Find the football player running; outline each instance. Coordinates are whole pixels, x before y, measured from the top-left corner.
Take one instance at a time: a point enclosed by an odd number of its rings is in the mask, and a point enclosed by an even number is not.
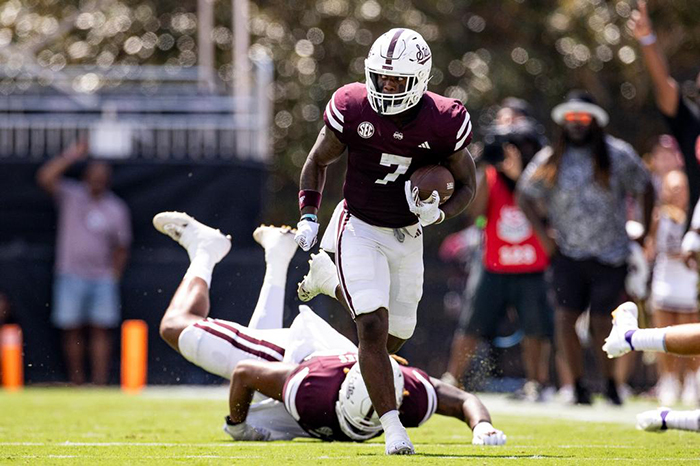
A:
[[[325,123],[301,170],[299,200],[301,216],[295,239],[305,252],[317,242],[319,225],[317,217],[328,167],[348,151],[348,166],[344,187],[344,200],[337,206],[320,246],[325,250],[336,253],[337,280],[314,281],[314,268],[332,265],[325,253],[312,257],[311,270],[300,286],[300,293],[309,298],[321,292],[335,296],[346,306],[356,323],[360,345],[359,364],[373,404],[386,434],[386,454],[414,454],[414,448],[399,417],[394,401],[389,353],[395,353],[414,332],[423,283],[422,228],[455,216],[464,210],[473,198],[476,184],[474,163],[466,148],[471,139],[472,127],[469,114],[461,102],[426,91],[433,61],[430,48],[419,33],[399,27],[380,36],[372,46],[365,61],[366,83],[353,83],[343,86],[334,93],[324,112]],[[443,164],[455,178],[455,189],[451,198],[440,206],[437,191],[425,200],[420,200],[409,179],[415,169],[432,164]],[[314,266],[316,259],[324,264]]]
[[[191,263],[161,322],[160,331],[162,338],[189,361],[209,372],[231,380],[229,403],[230,411],[223,429],[236,441],[290,440],[298,437],[312,437],[326,440],[363,441],[382,434],[382,426],[371,403],[357,364],[357,347],[305,306],[300,307],[300,313],[289,328],[282,328],[284,288],[288,266],[297,248],[291,228],[262,226],[254,231],[254,239],[265,249],[266,271],[258,302],[248,327],[233,322],[209,318],[209,287],[214,266],[231,250],[230,238],[181,212],[164,212],[155,216],[153,222],[157,230],[171,237],[187,250]],[[473,445],[503,445],[507,436],[492,426],[489,413],[477,397],[440,382],[416,368],[400,366],[392,359],[390,367],[394,382],[393,405],[399,407],[402,422],[411,428],[421,425],[435,413],[451,416],[467,422],[473,431]],[[255,390],[270,398],[252,404]]]

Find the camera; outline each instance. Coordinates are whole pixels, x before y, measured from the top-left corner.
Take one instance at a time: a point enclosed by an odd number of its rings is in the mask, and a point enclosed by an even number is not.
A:
[[[522,120],[506,126],[502,125],[492,125],[487,131],[483,138],[484,146],[481,157],[487,164],[496,165],[505,159],[504,148],[505,144],[512,144],[519,150],[523,159],[523,165],[526,165],[543,146],[542,137],[537,130],[536,126],[530,120]]]

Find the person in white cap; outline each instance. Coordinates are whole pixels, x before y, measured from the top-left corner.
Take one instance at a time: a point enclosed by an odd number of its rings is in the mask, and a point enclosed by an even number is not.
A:
[[[546,249],[552,254],[553,284],[557,300],[555,315],[555,336],[558,351],[562,352],[574,376],[577,404],[591,404],[590,392],[582,383],[583,361],[581,345],[575,330],[575,323],[582,313],[590,308],[590,331],[598,349],[611,328],[607,312],[623,301],[630,241],[626,231],[626,202],[629,195],[645,195],[645,221],[648,222],[653,204],[653,190],[648,171],[630,144],[606,134],[604,130],[609,121],[608,113],[596,103],[587,92],[571,91],[565,101],[552,109],[552,118],[560,127],[559,135],[551,146],[540,151],[530,163],[518,182],[519,203]],[[613,376],[613,365],[598,350],[601,368],[607,383],[606,396],[613,405],[621,403]],[[546,215],[549,225],[542,220],[542,212]]]

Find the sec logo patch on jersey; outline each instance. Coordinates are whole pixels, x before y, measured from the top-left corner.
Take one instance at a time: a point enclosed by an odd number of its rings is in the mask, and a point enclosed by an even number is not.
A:
[[[374,134],[375,130],[374,126],[370,122],[366,121],[363,121],[358,127],[357,131],[360,137],[367,139],[371,137]]]

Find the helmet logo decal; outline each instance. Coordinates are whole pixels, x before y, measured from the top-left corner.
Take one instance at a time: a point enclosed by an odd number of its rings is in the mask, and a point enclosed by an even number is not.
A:
[[[418,50],[416,54],[416,59],[418,63],[422,65],[426,63],[427,61],[431,59],[431,54],[430,50],[426,47],[421,47],[420,45],[416,44],[416,46]]]
[[[404,31],[404,29],[398,29],[392,38],[388,48],[385,65],[391,65],[392,63],[394,52],[399,38]]]
[[[365,139],[369,139],[374,133],[375,129],[373,125],[369,122],[366,121],[361,123],[358,127],[357,131],[359,136]]]

